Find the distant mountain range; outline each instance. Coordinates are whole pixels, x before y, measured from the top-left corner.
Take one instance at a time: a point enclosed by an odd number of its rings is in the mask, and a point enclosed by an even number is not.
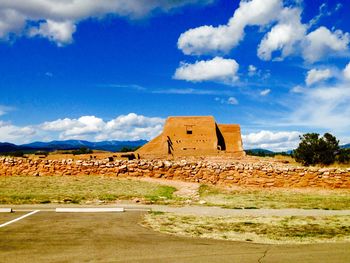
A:
[[[246,149],[246,151],[249,151],[256,154],[257,153],[271,154],[275,153],[275,152],[268,150],[259,148],[255,148],[253,149]]]
[[[350,148],[350,144],[347,144],[340,146],[341,148],[346,149]]]
[[[17,145],[9,143],[0,143],[0,153],[8,152],[25,151],[44,151],[67,150],[74,150],[79,148],[84,147],[94,150],[100,150],[113,152],[117,152],[124,148],[134,148],[142,146],[148,142],[147,140],[127,141],[118,141],[114,140],[110,141],[95,142],[91,142],[82,140],[66,140],[64,141],[38,142],[28,143],[30,144]],[[277,152],[264,149],[257,148],[255,149],[246,149],[254,153],[258,153],[273,154]],[[350,144],[339,146],[342,148],[350,148]],[[289,154],[293,151],[291,150],[285,152]]]
[[[281,152],[276,152],[265,149],[257,148],[253,148],[255,149],[246,149],[246,151],[249,151],[255,154],[257,154],[261,153],[269,155],[270,154],[274,154],[279,153]],[[341,145],[340,148],[344,149],[348,149],[350,148],[350,144],[344,144],[346,145]],[[284,153],[290,154],[294,151],[292,150],[283,151],[286,152]]]
[[[17,145],[9,143],[0,143],[0,152],[30,151],[44,151],[67,150],[71,150],[78,149],[84,147],[94,150],[102,150],[106,151],[115,152],[119,151],[124,148],[133,148],[137,147],[142,146],[148,142],[147,140],[127,141],[112,141],[92,142],[81,140],[66,140],[64,141],[38,142],[28,143],[30,144]]]

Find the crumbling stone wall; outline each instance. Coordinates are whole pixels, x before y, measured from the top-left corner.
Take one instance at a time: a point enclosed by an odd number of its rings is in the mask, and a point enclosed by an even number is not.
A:
[[[301,187],[334,189],[335,188],[350,189],[350,168],[341,169],[331,168],[317,168],[297,167],[287,164],[263,162],[256,162],[232,161],[218,162],[207,160],[195,160],[191,161],[187,160],[170,161],[166,160],[118,160],[114,161],[102,160],[82,160],[78,161],[68,160],[51,160],[43,159],[35,160],[20,158],[0,158],[0,176],[11,176],[15,175],[32,176],[60,176],[99,175],[129,177],[146,177],[161,178],[191,182],[209,183],[215,185],[237,186],[270,188],[275,187],[302,188]]]

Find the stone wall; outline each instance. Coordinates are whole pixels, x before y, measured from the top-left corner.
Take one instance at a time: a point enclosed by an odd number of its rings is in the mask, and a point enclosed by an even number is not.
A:
[[[112,161],[104,160],[82,160],[78,161],[68,160],[52,160],[42,159],[34,160],[22,158],[0,158],[0,176],[11,176],[15,175],[34,176],[60,176],[99,175],[129,177],[146,177],[161,178],[193,182],[208,183],[216,185],[260,187],[280,187],[299,188],[303,187],[318,188],[326,188],[330,189],[335,188],[350,189],[350,168],[339,169],[333,168],[312,168],[298,167],[287,164],[260,161],[251,162],[242,160],[236,161],[227,161],[219,162],[207,160],[180,160],[176,161],[158,160],[131,160],[133,161],[121,160]]]

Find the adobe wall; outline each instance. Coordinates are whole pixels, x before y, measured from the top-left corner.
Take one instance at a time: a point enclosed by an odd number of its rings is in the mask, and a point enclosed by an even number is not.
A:
[[[165,158],[168,156],[194,156],[212,154],[217,154],[217,145],[216,126],[214,118],[209,116],[195,116],[191,117],[169,117],[164,126],[163,133],[136,151],[137,154],[142,158]]]
[[[221,133],[224,138],[226,148],[226,152],[242,152],[243,154],[243,146],[241,136],[240,126],[236,124],[218,124],[218,127]]]
[[[209,153],[217,150],[217,141],[215,121],[213,117],[169,117],[166,122],[164,127],[163,136],[171,139],[173,148],[175,153],[187,154],[194,155]],[[188,135],[187,131],[190,132]]]
[[[184,117],[170,117],[166,120],[163,131],[160,135],[139,149],[135,152],[140,158],[145,159],[163,158],[185,156],[207,156],[220,155],[224,153],[236,157],[241,157],[245,155],[242,144],[240,128],[239,124],[216,124],[214,117],[210,116],[186,116]]]
[[[214,161],[206,160],[198,160],[194,161],[184,160],[173,161],[163,160],[154,161],[148,160],[134,160],[130,161],[122,160],[118,160],[111,162],[104,160],[79,161],[67,160],[47,160],[43,159],[35,160],[15,158],[0,158],[0,176],[11,176],[15,175],[32,176],[56,176],[103,175],[123,177],[150,177],[212,184],[218,185],[270,188],[277,187],[300,188],[306,187],[311,188],[321,188],[332,189],[337,188],[350,189],[350,168],[343,169],[327,168],[312,168],[298,167],[277,163],[264,162],[228,161],[219,163]]]

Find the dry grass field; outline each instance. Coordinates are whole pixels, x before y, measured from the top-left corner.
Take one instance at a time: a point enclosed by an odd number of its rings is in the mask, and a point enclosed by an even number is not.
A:
[[[194,187],[190,184],[163,180],[139,180],[135,178],[129,179],[114,177],[93,175],[89,176],[48,176],[38,177],[20,176],[2,177],[0,181],[0,204],[19,204],[74,203],[78,204],[95,203],[110,203],[119,200],[131,200],[137,197],[141,201],[159,204],[172,204],[181,205],[190,203],[208,206],[217,206],[234,209],[251,209],[268,208],[279,209],[286,208],[319,209],[335,210],[350,209],[350,190],[284,189],[229,188],[221,188],[213,186],[204,185]],[[181,196],[181,192],[190,193]]]
[[[143,222],[144,225],[153,229],[153,230],[174,235],[207,238],[264,243],[282,244],[285,243],[306,243],[329,242],[343,242],[350,241],[350,216],[326,216],[320,217],[306,216],[256,217],[249,216],[241,217],[187,216],[168,213],[154,212],[146,215]]]
[[[60,160],[66,159],[79,160],[89,160],[93,158],[98,160],[105,159],[109,157],[118,157],[116,158],[120,159],[122,158],[120,156],[124,153],[116,153],[104,151],[93,151],[93,153],[89,154],[82,154],[76,155],[68,153],[62,153],[62,151],[57,151],[53,152],[50,152],[48,156],[39,155],[31,154],[26,154],[25,156],[30,159],[34,160],[39,159]]]
[[[2,177],[0,181],[0,204],[27,204],[50,203],[70,203],[105,202],[111,202],[117,200],[129,200],[135,198],[139,198],[148,201],[159,203],[165,203],[173,198],[173,193],[176,189],[173,187],[148,182],[144,182],[113,177],[95,176],[50,176],[40,177],[18,176],[12,176],[10,177]]]
[[[302,164],[295,161],[295,159],[290,156],[281,155],[277,155],[272,158],[273,157],[259,157],[262,158],[270,158],[274,160],[276,160],[280,162],[284,162],[292,165],[299,166],[303,166]],[[326,165],[317,165],[314,167],[320,167],[337,168],[349,168],[350,166],[350,164],[348,163],[340,163],[336,162],[330,165],[324,166]]]
[[[350,209],[350,190],[329,190],[307,189],[267,189],[245,188],[237,188],[231,189],[215,187],[215,186],[202,185],[199,190],[201,200],[206,201],[205,205],[214,206],[220,206],[225,208],[242,209],[247,209],[270,208],[276,209],[289,208],[316,209],[326,209],[335,210]]]

